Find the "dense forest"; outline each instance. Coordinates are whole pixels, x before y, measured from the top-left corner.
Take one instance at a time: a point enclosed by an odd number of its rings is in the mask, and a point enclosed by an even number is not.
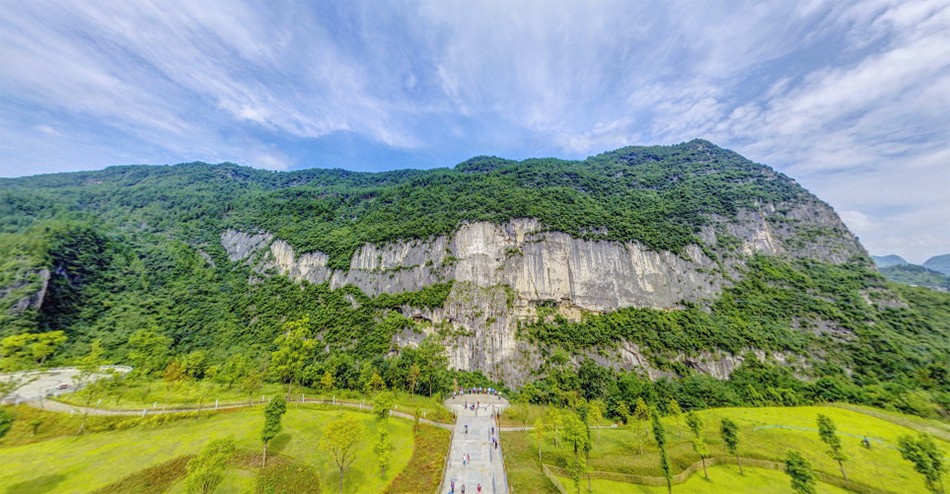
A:
[[[313,343],[303,348],[306,364],[292,380],[312,385],[329,371],[341,387],[361,388],[373,370],[390,386],[405,388],[411,367],[418,366],[430,393],[446,391],[453,383],[488,383],[484,375],[447,370],[442,351],[452,338],[451,328],[438,327],[418,348],[397,348],[394,335],[420,332],[420,323],[403,316],[402,307],[441,307],[452,288],[451,279],[418,291],[372,297],[352,286],[334,288],[255,273],[248,264],[231,262],[219,241],[223,230],[265,231],[289,242],[297,252],[327,252],[330,267],[347,271],[354,252],[362,245],[451,234],[466,222],[536,218],[545,229],[593,240],[636,241],[650,249],[678,253],[694,242],[710,217],[734,218],[740,210],[764,204],[788,205],[808,198],[807,192],[786,176],[699,139],[675,146],[629,147],[582,160],[473,158],[452,168],[366,173],[318,169],[278,173],[225,164],[192,163],[173,166],[119,166],[101,171],[0,179],[0,338],[63,331],[66,339],[43,364],[66,364],[87,353],[93,341],[99,341],[111,363],[135,363],[144,341],[162,342],[155,371],[175,363],[196,378],[209,378],[226,370],[263,371],[273,380],[288,379],[274,362],[283,335],[298,331]],[[775,403],[793,404],[835,400],[875,404],[931,416],[950,409],[950,295],[889,284],[863,258],[841,265],[751,255],[734,281],[717,299],[672,311],[628,308],[571,322],[538,308],[539,319],[524,321],[518,335],[548,356],[522,394],[529,400],[559,402],[572,392],[612,403],[631,403],[640,395],[661,406],[672,392],[688,407]],[[726,381],[705,376],[683,358],[705,351],[739,356],[751,348],[794,356],[784,363],[750,358]],[[652,381],[635,371],[615,370],[587,358],[626,342],[635,343],[668,378]]]

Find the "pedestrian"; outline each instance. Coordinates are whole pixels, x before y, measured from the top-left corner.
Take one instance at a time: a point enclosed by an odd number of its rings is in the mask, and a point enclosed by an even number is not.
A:
[[[469,462],[470,462],[470,455],[466,455]]]
[[[453,479],[450,484],[450,493],[454,493],[455,491],[455,482]]]
[[[468,432],[468,426],[466,423],[464,426],[464,431],[466,435]]]
[[[477,486],[477,492],[480,493],[481,493],[482,487],[481,489],[480,482]]]
[[[460,492],[461,490],[461,494],[465,494],[465,486],[463,483],[461,486]]]
[[[493,427],[491,427],[491,433],[493,436],[495,432],[495,428]]]

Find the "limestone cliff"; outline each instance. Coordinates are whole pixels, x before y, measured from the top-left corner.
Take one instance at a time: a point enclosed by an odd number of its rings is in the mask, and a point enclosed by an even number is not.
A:
[[[275,274],[315,283],[328,283],[335,289],[351,283],[370,295],[413,291],[448,279],[456,282],[444,306],[433,310],[404,307],[404,313],[429,322],[424,333],[400,335],[398,345],[413,345],[437,327],[451,327],[452,337],[445,339],[451,367],[479,371],[512,383],[522,382],[537,365],[533,347],[515,338],[519,321],[536,319],[538,303],[556,307],[561,316],[578,321],[584,313],[600,313],[627,307],[675,309],[684,301],[701,303],[715,298],[726,284],[739,275],[743,259],[752,253],[809,258],[837,264],[856,257],[867,259],[867,254],[829,206],[816,200],[788,205],[763,205],[759,209],[740,212],[735,219],[711,218],[701,233],[702,244],[691,244],[680,254],[652,251],[635,242],[591,241],[572,237],[564,233],[544,231],[534,219],[518,219],[499,225],[484,222],[464,224],[451,236],[382,245],[366,244],[353,255],[348,272],[327,268],[328,255],[318,252],[298,253],[286,242],[265,232],[255,233],[226,230],[220,237],[231,261],[249,262],[259,274]],[[605,362],[624,367],[645,366],[644,360],[619,354]],[[696,361],[696,369],[714,368],[716,375],[729,375],[732,365]]]

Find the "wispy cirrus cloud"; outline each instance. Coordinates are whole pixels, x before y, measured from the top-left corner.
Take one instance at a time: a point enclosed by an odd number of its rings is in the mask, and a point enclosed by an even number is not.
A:
[[[477,154],[579,158],[629,144],[669,144],[701,136],[791,174],[837,208],[874,253],[896,252],[916,259],[950,249],[950,95],[950,7],[945,0],[646,2],[320,2],[62,2],[9,0],[0,6],[0,172],[4,175],[96,168],[111,164],[228,160],[276,170],[321,165],[373,170],[410,166],[445,166]]]

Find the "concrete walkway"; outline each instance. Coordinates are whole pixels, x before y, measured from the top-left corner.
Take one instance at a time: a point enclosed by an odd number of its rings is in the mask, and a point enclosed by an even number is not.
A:
[[[466,394],[446,400],[446,406],[455,411],[458,417],[453,434],[446,473],[440,493],[452,493],[451,482],[455,482],[455,493],[461,493],[464,484],[466,494],[478,494],[477,486],[481,484],[481,494],[508,494],[501,443],[496,450],[491,439],[498,437],[497,421],[492,418],[492,410],[499,412],[508,406],[507,400],[493,396],[482,394]],[[464,407],[466,400],[470,404],[477,401],[480,405],[475,411]],[[492,427],[496,428],[492,436]]]

